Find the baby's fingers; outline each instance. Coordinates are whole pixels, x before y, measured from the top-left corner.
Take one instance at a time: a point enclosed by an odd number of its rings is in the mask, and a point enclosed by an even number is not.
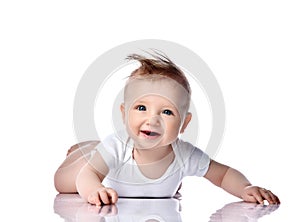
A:
[[[107,188],[107,192],[110,199],[110,201],[113,205],[114,204],[116,203],[118,199],[118,195],[116,191],[110,188]]]
[[[263,204],[264,204],[263,199],[260,193],[256,193],[256,192],[251,195],[248,195],[244,200],[248,202]]]
[[[103,189],[99,191],[99,195],[101,200],[104,204],[110,204],[110,199],[106,190],[107,189]]]
[[[111,188],[100,188],[98,189],[88,197],[88,202],[97,206],[101,206],[102,202],[104,204],[114,204],[117,202],[118,198],[117,192]]]
[[[93,205],[99,206],[101,205],[101,201],[97,192],[96,193],[89,195],[88,200],[88,202],[91,204],[95,204]]]
[[[280,203],[279,198],[275,195],[269,190],[267,190],[263,188],[264,189],[261,189],[259,190],[261,195],[264,199],[268,201],[269,204],[278,204]]]
[[[244,193],[242,195],[242,199],[247,202],[258,203],[263,204],[263,198],[261,194],[258,189],[260,188],[252,186],[250,187],[245,188]]]
[[[106,189],[102,189],[99,191],[99,195],[101,200],[104,204],[113,204],[117,202],[118,197],[117,192],[110,188],[104,188]]]
[[[254,196],[250,195],[246,194],[248,195],[244,195],[242,198],[244,201],[252,203],[257,203],[257,200]]]

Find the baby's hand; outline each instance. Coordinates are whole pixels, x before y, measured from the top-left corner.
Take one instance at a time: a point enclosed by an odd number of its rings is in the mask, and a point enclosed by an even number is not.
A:
[[[116,191],[111,188],[101,187],[103,188],[100,188],[95,191],[88,196],[88,202],[97,206],[101,206],[102,202],[104,204],[114,204],[116,203],[118,199],[118,195]]]
[[[256,186],[248,186],[244,188],[244,189],[241,196],[244,201],[249,202],[264,204],[264,200],[267,200],[269,204],[280,204],[280,201],[278,197],[269,190]]]

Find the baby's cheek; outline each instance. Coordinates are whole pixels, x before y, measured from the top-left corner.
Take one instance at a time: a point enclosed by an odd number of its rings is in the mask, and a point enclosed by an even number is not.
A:
[[[165,133],[166,133],[170,136],[169,137],[173,138],[177,138],[180,131],[180,124],[173,124],[175,125],[170,125],[170,126],[166,128]]]

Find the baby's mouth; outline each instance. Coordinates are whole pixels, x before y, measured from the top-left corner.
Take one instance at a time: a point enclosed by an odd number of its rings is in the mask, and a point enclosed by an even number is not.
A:
[[[141,130],[140,132],[145,136],[149,138],[153,137],[157,137],[161,135],[160,134],[156,132],[147,130]]]

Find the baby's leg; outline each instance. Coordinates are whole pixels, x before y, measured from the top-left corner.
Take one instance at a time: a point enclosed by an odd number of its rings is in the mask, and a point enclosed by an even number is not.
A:
[[[86,141],[78,143],[70,147],[70,148],[67,152],[67,156],[72,153],[72,152],[77,150],[78,149],[86,146],[87,145],[97,144],[96,145],[100,142],[98,141],[94,140],[96,141]]]
[[[89,141],[81,143],[80,143],[73,146],[68,150],[68,152],[67,156],[65,160],[58,169],[55,174],[54,179],[56,190],[61,193],[75,193],[77,192],[76,185],[76,178],[80,170],[87,162],[91,155],[91,150],[95,149],[96,145],[100,143],[100,141]]]

